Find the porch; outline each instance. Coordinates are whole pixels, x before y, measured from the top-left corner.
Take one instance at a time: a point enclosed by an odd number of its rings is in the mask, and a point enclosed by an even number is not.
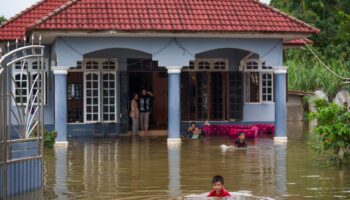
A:
[[[276,137],[285,137],[285,123],[286,69],[281,67],[282,59],[282,41],[273,39],[250,39],[190,38],[89,38],[88,43],[86,38],[77,38],[67,37],[56,40],[53,50],[56,66],[51,66],[55,76],[55,128],[58,132],[58,142],[66,142],[68,137],[75,137],[99,135],[104,136],[112,136],[127,135],[129,128],[129,106],[132,93],[139,91],[144,88],[152,91],[156,96],[152,113],[151,128],[159,133],[167,133],[169,140],[178,140],[182,129],[186,128],[190,121],[203,121],[208,120],[215,123],[276,123]]]

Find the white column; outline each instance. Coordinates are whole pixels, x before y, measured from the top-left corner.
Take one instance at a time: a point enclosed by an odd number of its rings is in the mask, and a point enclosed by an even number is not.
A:
[[[63,66],[53,66],[51,68],[55,76],[54,86],[55,90],[54,93],[55,102],[54,100],[55,116],[54,122],[55,126],[55,131],[57,132],[57,136],[55,144],[55,146],[66,146],[68,145],[67,136],[67,79],[68,69],[71,67]]]
[[[287,110],[286,106],[287,85],[286,86],[287,80],[286,82],[287,67],[283,67],[282,66],[278,67],[274,67],[274,77],[275,105],[275,138],[274,136],[275,141],[280,142],[286,142],[287,140],[286,114],[287,116],[286,110]]]
[[[174,66],[170,67],[167,67],[168,73],[168,140],[167,138],[168,145],[177,145],[181,144],[180,131],[180,75],[182,67],[180,66]]]

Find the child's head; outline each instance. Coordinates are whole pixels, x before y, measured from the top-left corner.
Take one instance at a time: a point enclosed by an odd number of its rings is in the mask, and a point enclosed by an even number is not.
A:
[[[195,122],[191,122],[190,125],[192,128],[196,127],[196,123]]]
[[[245,138],[245,133],[241,132],[239,134],[239,138],[240,140],[244,140]]]
[[[218,175],[217,175],[213,177],[212,180],[213,189],[217,190],[215,191],[220,191],[223,187],[224,183],[224,180],[222,176]]]

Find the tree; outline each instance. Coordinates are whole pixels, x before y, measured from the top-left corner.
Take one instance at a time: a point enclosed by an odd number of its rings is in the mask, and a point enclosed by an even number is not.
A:
[[[320,151],[331,151],[335,156],[336,154],[338,158],[342,163],[344,158],[344,153],[347,154],[350,146],[350,112],[347,112],[347,109],[334,103],[329,103],[324,100],[320,99],[315,101],[316,111],[309,114],[310,119],[317,119],[317,125],[315,131],[318,137],[318,143],[315,147]]]
[[[292,1],[284,0],[272,0],[271,5],[314,26],[320,29],[320,34],[312,36],[312,40],[314,41],[313,48],[319,57],[335,72],[345,77],[350,77],[350,1],[346,0],[317,0],[319,1],[297,0]],[[309,51],[306,47],[304,50],[294,49],[289,49],[285,51],[285,65],[289,66],[288,87],[291,89],[311,91],[318,89],[323,89],[331,98],[341,89],[350,89],[350,85],[344,85],[343,80],[330,74]]]
[[[5,17],[4,16],[0,16],[0,25],[7,21]]]

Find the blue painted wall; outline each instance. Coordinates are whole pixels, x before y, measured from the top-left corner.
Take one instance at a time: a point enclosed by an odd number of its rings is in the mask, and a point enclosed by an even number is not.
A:
[[[177,38],[177,42],[172,42],[174,38],[161,37],[157,38],[146,37],[142,38],[114,37],[62,37],[57,39],[56,39],[53,48],[53,53],[56,57],[57,62],[57,66],[75,66],[77,60],[81,60],[85,54],[104,49],[117,48],[125,48],[132,49],[147,53],[152,54],[154,60],[158,60],[161,66],[187,66],[189,60],[193,60],[196,54],[216,49],[225,48],[231,48],[240,49],[258,54],[262,60],[266,60],[267,65],[276,66],[282,66],[282,53],[283,47],[281,39],[257,39],[213,38]]]

